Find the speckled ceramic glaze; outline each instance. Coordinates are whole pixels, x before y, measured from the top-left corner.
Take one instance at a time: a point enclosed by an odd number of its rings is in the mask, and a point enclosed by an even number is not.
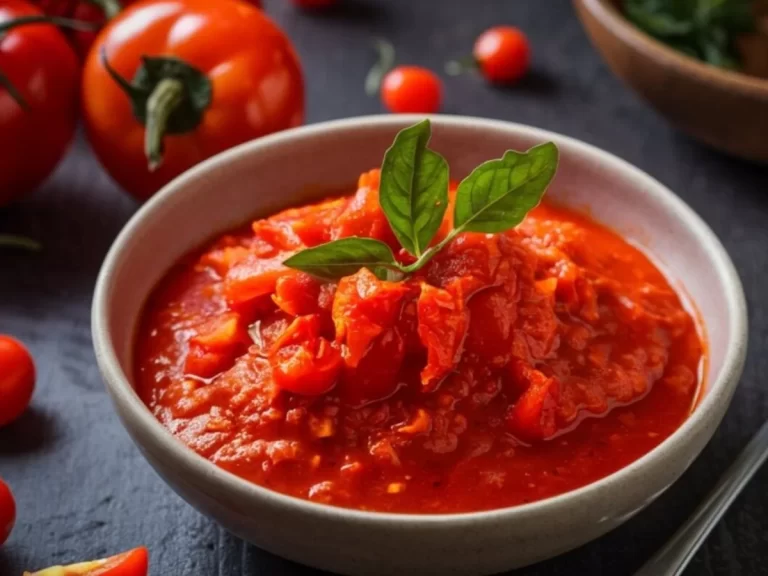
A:
[[[481,119],[435,116],[432,146],[448,158],[453,177],[461,177],[480,162],[498,156],[507,148],[524,149],[546,140],[554,140],[561,149],[560,169],[548,194],[562,204],[586,210],[648,252],[695,307],[709,342],[709,358],[704,395],[690,418],[672,436],[643,458],[605,479],[566,494],[531,504],[487,512],[445,515],[402,515],[362,512],[321,505],[275,493],[223,471],[179,442],[152,416],[132,388],[132,352],[134,331],[143,305],[151,290],[179,257],[215,235],[252,218],[322,196],[325,191],[354,183],[359,172],[378,165],[396,131],[421,117],[379,116],[331,122],[288,131],[245,144],[199,165],[169,184],[137,213],[117,238],[105,261],[96,288],[92,315],[94,344],[100,369],[123,423],[154,469],[189,503],[237,535],[273,553],[309,565],[346,574],[487,574],[529,564],[574,548],[614,528],[644,507],[679,477],[711,437],[726,410],[742,370],[746,347],[746,310],[742,288],[729,257],[708,227],[676,196],[652,178],[614,156],[573,139],[521,125]]]

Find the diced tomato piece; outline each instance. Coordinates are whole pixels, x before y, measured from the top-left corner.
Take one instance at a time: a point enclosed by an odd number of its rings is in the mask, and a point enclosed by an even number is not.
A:
[[[410,295],[404,299],[399,317],[396,324],[398,332],[403,337],[406,354],[423,352],[424,348],[420,340],[418,332],[418,316],[417,307],[418,297],[411,297]]]
[[[424,387],[434,389],[445,376],[452,371],[460,359],[464,340],[469,322],[469,315],[462,294],[439,288],[423,283],[417,305],[418,331],[421,342],[426,347],[428,356],[426,365],[421,374],[421,382]]]
[[[399,245],[379,204],[378,177],[370,176],[366,181],[366,185],[361,185],[352,198],[338,216],[331,232],[332,239],[356,236],[374,238],[384,242],[397,249]],[[361,182],[365,181],[361,177]]]
[[[307,315],[316,313],[320,310],[319,303],[320,291],[322,284],[310,275],[302,272],[295,272],[279,277],[276,283],[275,294],[271,297],[279,309],[293,316]]]
[[[321,322],[319,315],[298,316],[275,343],[269,353],[269,359],[275,383],[282,389],[299,394],[308,395],[320,395],[330,390],[335,385],[342,366],[341,352],[337,346],[320,336]]]
[[[511,370],[516,387],[526,389],[519,398],[509,409],[507,413],[507,425],[512,433],[526,440],[542,440],[552,436],[558,431],[557,420],[557,409],[559,394],[559,383],[555,378],[547,377],[538,370],[524,364],[520,361],[516,361],[511,364]]]
[[[336,342],[344,345],[344,359],[347,366],[355,367],[367,352],[374,339],[394,325],[400,311],[403,298],[411,290],[407,284],[379,280],[372,272],[364,268],[353,275],[341,279],[336,291],[333,306],[332,315],[336,331]]]
[[[517,308],[515,299],[509,296],[502,287],[494,287],[480,291],[472,296],[467,304],[470,314],[470,322],[465,347],[467,351],[495,366],[505,365],[509,360],[513,351],[512,341],[514,336],[513,330],[517,317]]]
[[[224,279],[224,295],[228,303],[235,306],[247,303],[260,297],[273,294],[278,279],[292,272],[281,263],[290,255],[281,253],[274,257],[267,259],[259,258],[253,255],[231,268]]]
[[[535,285],[538,292],[543,295],[548,296],[554,296],[557,289],[558,282],[557,278],[552,277],[537,281],[536,281]]]
[[[243,344],[248,341],[246,329],[241,320],[240,315],[234,312],[228,312],[207,321],[195,329],[197,334],[190,339],[190,343],[201,347],[207,350],[217,351],[228,350]]]
[[[292,318],[281,311],[277,311],[262,318],[253,323],[248,329],[249,336],[253,344],[261,355],[266,355],[275,343],[285,331],[293,320]]]
[[[372,169],[366,172],[361,173],[358,179],[358,189],[363,188],[369,188],[378,189],[380,181],[380,169],[376,168],[377,169]]]
[[[240,315],[234,312],[228,312],[204,322],[195,329],[197,333],[189,339],[189,348],[185,361],[185,374],[209,378],[229,368],[237,355],[244,352],[247,348],[250,340]]]
[[[351,199],[347,197],[326,200],[320,203],[285,210],[269,219],[275,222],[281,222],[288,225],[305,246],[314,246],[331,240],[331,231],[341,213]]]
[[[140,547],[105,559],[103,559],[64,566],[51,567],[34,573],[25,572],[24,576],[146,576],[148,572],[148,550],[144,547]]]
[[[224,276],[234,266],[247,258],[251,253],[249,249],[244,246],[225,246],[205,253],[200,260],[200,264],[213,268],[219,275]]]
[[[345,365],[342,375],[339,391],[340,397],[345,404],[357,407],[387,398],[397,391],[399,384],[399,377],[405,353],[404,341],[397,329],[390,329],[374,339],[368,351],[361,359],[355,368]]]
[[[254,237],[263,241],[280,251],[295,251],[302,247],[301,239],[296,235],[289,224],[269,219],[253,221],[252,228]]]
[[[206,350],[203,346],[191,344],[184,363],[184,370],[186,375],[192,375],[204,378],[211,378],[231,367],[235,357],[234,353],[226,351],[212,351]]]
[[[489,238],[486,234],[472,233],[465,233],[460,235],[433,258],[427,270],[427,279],[431,285],[444,288],[451,282],[460,278],[467,279],[472,278],[476,279],[478,287],[491,285],[497,283],[496,274],[501,258],[497,237]]]

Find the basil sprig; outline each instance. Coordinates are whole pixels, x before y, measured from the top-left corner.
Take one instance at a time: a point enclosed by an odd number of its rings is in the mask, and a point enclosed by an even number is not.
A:
[[[375,239],[354,237],[340,239],[298,252],[284,262],[285,266],[303,271],[324,279],[334,280],[352,274],[365,266],[381,279],[398,280],[420,269],[461,232],[501,233],[517,226],[531,209],[538,205],[556,172],[558,161],[558,148],[551,142],[536,146],[525,152],[507,151],[502,158],[483,163],[461,182],[456,193],[453,228],[440,243],[429,247],[443,220],[448,203],[449,172],[447,163],[443,157],[427,147],[431,133],[430,120],[425,120],[399,132],[385,156],[381,169],[379,196],[380,205],[395,235],[404,249],[417,259],[411,265],[403,265],[396,260],[389,246]]]
[[[421,256],[441,225],[448,203],[449,168],[445,159],[441,155],[426,147],[431,135],[431,127],[428,119],[399,132],[390,148],[386,151],[381,169],[379,192],[380,205],[395,235],[403,248],[415,257]]]

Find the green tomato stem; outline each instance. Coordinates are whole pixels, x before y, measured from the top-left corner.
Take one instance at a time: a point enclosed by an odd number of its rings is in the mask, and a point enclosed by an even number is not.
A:
[[[14,235],[0,235],[0,246],[12,247],[25,249],[31,251],[39,251],[42,247],[40,243],[36,241],[26,237]]]
[[[163,141],[170,116],[183,100],[185,93],[185,88],[182,82],[173,78],[165,78],[158,83],[147,100],[147,109],[145,135],[145,151],[149,164],[149,170],[154,171],[163,163]]]
[[[29,16],[24,16],[3,22],[0,26],[0,34],[3,34],[19,26],[34,24],[48,24],[80,31],[94,31],[98,29],[99,25],[95,23],[85,22],[73,19],[40,15],[31,15]]]
[[[122,11],[123,7],[119,0],[86,0],[91,4],[96,6],[101,9],[104,14],[106,20],[111,20]]]

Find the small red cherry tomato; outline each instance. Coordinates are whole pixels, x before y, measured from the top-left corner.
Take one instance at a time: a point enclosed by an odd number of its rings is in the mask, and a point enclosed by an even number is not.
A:
[[[140,199],[146,199],[174,177],[210,156],[249,140],[301,124],[304,113],[303,79],[298,59],[289,38],[261,11],[246,3],[233,0],[147,0],[130,7],[108,23],[98,36],[86,61],[83,74],[82,107],[86,130],[94,152],[111,176],[127,191]]]
[[[433,113],[439,110],[442,97],[442,83],[438,76],[428,69],[415,66],[399,66],[387,73],[383,80],[381,88],[381,98],[387,109],[395,113]]]
[[[35,367],[31,356],[25,346],[12,337],[0,335],[0,426],[6,425],[14,421],[26,410],[33,393],[35,378]]]
[[[489,29],[478,37],[474,46],[473,55],[484,77],[492,83],[509,83],[518,80],[525,75],[528,70],[530,61],[530,49],[528,40],[524,33],[517,28],[509,26],[497,26]]]
[[[74,135],[77,122],[79,70],[77,58],[63,34],[54,25],[25,23],[5,30],[0,36],[0,207],[33,190],[47,178],[63,157]],[[6,26],[20,18],[42,16],[42,11],[22,0],[3,0],[0,4],[0,24]]]
[[[9,487],[0,478],[0,546],[6,541],[12,530],[15,522],[16,508],[14,499]]]
[[[25,572],[25,576],[147,576],[148,570],[148,550],[144,547],[140,547],[108,558],[74,564],[66,566],[56,566],[44,569],[34,573]]]

